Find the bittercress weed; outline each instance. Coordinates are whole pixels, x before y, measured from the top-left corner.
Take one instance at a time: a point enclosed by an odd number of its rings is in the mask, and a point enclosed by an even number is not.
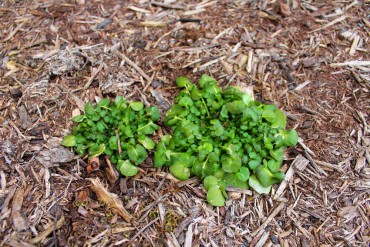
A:
[[[76,123],[71,134],[63,138],[62,145],[74,148],[79,155],[88,154],[89,159],[100,155],[107,155],[116,166],[118,171],[125,176],[134,176],[138,171],[137,166],[146,160],[149,153],[154,151],[154,167],[168,166],[171,174],[180,180],[186,180],[193,176],[203,179],[204,186],[207,191],[207,201],[214,206],[223,206],[227,197],[226,188],[230,186],[245,189],[251,187],[259,193],[269,193],[272,185],[284,180],[284,174],[281,170],[281,166],[284,159],[284,148],[297,145],[298,135],[294,129],[286,130],[286,115],[274,105],[267,105],[252,99],[250,95],[244,92],[239,87],[229,87],[223,90],[218,86],[215,79],[207,75],[202,75],[198,83],[199,87],[192,83],[185,77],[178,77],[176,83],[181,90],[175,99],[176,103],[169,108],[163,120],[164,124],[172,129],[171,135],[163,135],[158,143],[153,142],[151,136],[159,127],[156,123],[160,118],[160,113],[157,107],[144,107],[143,102],[129,102],[118,95],[114,101],[107,99],[100,100],[96,106],[89,102],[85,105],[84,114],[73,117],[72,121]]]
[[[119,171],[126,176],[133,176],[139,171],[136,166],[145,161],[148,155],[147,150],[151,150],[155,148],[155,142],[149,137],[158,129],[158,125],[154,123],[160,118],[160,113],[157,107],[154,106],[145,108],[142,102],[134,102],[128,103],[126,99],[119,96],[113,101],[106,99],[101,99],[95,107],[91,102],[86,104],[83,115],[76,116],[70,119],[78,124],[72,128],[72,134],[63,138],[62,145],[69,147],[73,147],[78,154],[82,155],[87,153],[90,158],[104,154],[109,156],[112,163],[116,164]]]
[[[229,87],[223,90],[218,86],[215,79],[207,75],[203,75],[199,81],[199,88],[185,77],[178,77],[176,81],[178,87],[182,89],[176,98],[176,103],[168,110],[164,119],[164,125],[172,127],[172,136],[165,135],[157,145],[154,157],[154,167],[168,166],[172,175],[181,180],[186,180],[195,175],[204,180],[204,186],[207,191],[207,201],[214,206],[223,206],[227,197],[225,189],[229,186],[246,189],[250,186],[260,193],[269,193],[272,184],[279,182],[284,179],[284,174],[280,170],[284,157],[284,148],[296,145],[298,140],[297,132],[293,129],[286,131],[286,115],[274,105],[266,105],[252,99],[250,95],[242,91],[237,87]]]

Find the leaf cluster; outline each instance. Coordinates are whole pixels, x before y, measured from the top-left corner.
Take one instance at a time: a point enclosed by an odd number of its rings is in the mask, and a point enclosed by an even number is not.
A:
[[[87,153],[90,158],[105,154],[109,156],[112,163],[116,164],[119,171],[126,176],[134,176],[138,171],[137,165],[141,164],[148,157],[147,150],[155,149],[155,142],[149,137],[158,129],[158,125],[154,123],[160,118],[160,112],[156,106],[148,107],[144,107],[143,102],[133,102],[129,103],[124,97],[117,96],[114,101],[107,99],[101,99],[95,107],[90,101],[85,105],[84,114],[73,117],[72,121],[78,124],[73,127],[71,135],[64,137],[61,144],[68,147],[73,147],[78,154],[82,155]]]
[[[181,180],[186,180],[194,175],[204,180],[204,185],[207,191],[207,199],[210,204],[216,206],[223,206],[227,195],[224,189],[228,186],[243,188],[253,187],[259,193],[268,193],[272,184],[284,180],[284,174],[280,170],[284,154],[284,148],[296,145],[298,136],[295,130],[286,130],[286,115],[274,105],[267,105],[252,99],[250,95],[243,92],[239,87],[229,87],[223,90],[218,86],[215,79],[207,75],[203,75],[198,82],[199,87],[192,83],[185,77],[177,78],[176,83],[181,90],[176,98],[176,103],[167,111],[164,121],[164,125],[172,127],[172,136],[168,135],[163,136],[157,145],[154,157],[154,167],[168,166],[172,175]]]

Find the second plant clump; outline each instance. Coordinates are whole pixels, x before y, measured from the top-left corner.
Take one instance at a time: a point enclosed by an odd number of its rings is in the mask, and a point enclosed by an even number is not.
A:
[[[154,157],[154,166],[159,167],[164,165],[169,166],[170,173],[180,180],[186,180],[195,175],[203,180],[204,186],[207,191],[207,201],[214,206],[223,206],[227,197],[225,189],[229,186],[246,189],[250,186],[260,193],[268,193],[272,184],[284,180],[284,173],[280,169],[284,156],[284,148],[296,145],[298,138],[296,130],[286,130],[286,115],[274,105],[266,105],[252,99],[250,95],[242,91],[237,87],[229,87],[223,91],[218,85],[215,79],[204,74],[199,81],[199,88],[184,77],[179,77],[176,82],[178,86],[182,89],[176,99],[177,103],[172,106],[167,112],[164,120],[165,126],[171,126],[173,130],[172,136],[166,134],[157,145]]]
[[[94,107],[91,102],[87,103],[84,109],[84,114],[73,117],[71,120],[79,124],[72,128],[72,134],[63,138],[62,145],[74,148],[77,153],[81,155],[87,152],[90,158],[105,154],[110,156],[110,160],[117,165],[117,169],[125,176],[134,176],[138,171],[137,165],[141,164],[148,157],[147,150],[155,149],[155,142],[147,135],[151,135],[158,129],[158,125],[154,123],[160,118],[160,113],[157,107],[154,106],[145,108],[142,102],[134,102],[128,103],[126,99],[118,95],[115,100],[103,99],[98,102],[97,106]]]
[[[273,105],[266,105],[252,99],[250,95],[242,91],[237,87],[229,87],[223,91],[218,85],[215,79],[204,74],[199,81],[199,88],[185,77],[179,77],[176,81],[178,86],[182,89],[176,99],[176,103],[166,113],[164,124],[172,127],[172,135],[164,135],[157,144],[148,136],[154,133],[159,127],[154,123],[161,117],[158,108],[154,106],[145,108],[141,102],[134,102],[128,103],[126,99],[119,96],[112,102],[108,99],[102,99],[95,107],[89,102],[85,107],[84,114],[71,119],[79,124],[73,128],[72,134],[65,137],[61,143],[65,146],[74,147],[78,155],[87,152],[90,158],[104,154],[109,155],[111,161],[117,165],[117,169],[125,176],[134,176],[138,171],[136,166],[146,160],[148,150],[154,150],[154,167],[168,166],[172,175],[181,180],[186,180],[195,175],[203,180],[204,187],[207,191],[207,201],[214,206],[223,206],[227,197],[226,187],[231,186],[244,189],[251,187],[260,193],[269,193],[272,184],[284,180],[284,174],[280,169],[284,156],[284,148],[296,145],[298,136],[295,130],[286,130],[286,117],[284,113]]]

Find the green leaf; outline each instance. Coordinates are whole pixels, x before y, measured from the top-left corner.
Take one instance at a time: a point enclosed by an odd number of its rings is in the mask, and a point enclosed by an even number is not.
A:
[[[156,121],[160,119],[160,113],[159,109],[155,106],[151,106],[153,107],[149,107],[145,109],[146,113],[149,115],[152,120],[152,121]]]
[[[202,89],[203,88],[209,85],[217,83],[215,79],[212,77],[205,74],[203,74],[200,79],[199,81],[199,85]]]
[[[267,167],[263,166],[258,166],[256,169],[256,176],[259,181],[263,187],[268,187],[275,183],[276,183],[283,180],[284,179],[284,175],[280,175],[284,173],[277,173],[277,175],[273,174]]]
[[[207,192],[207,199],[208,203],[214,206],[220,207],[225,205],[225,199],[218,185],[214,185],[210,187]]]
[[[191,94],[190,95],[193,100],[200,100],[198,99],[202,98],[203,94],[197,87],[193,87],[191,91]]]
[[[186,106],[184,107],[192,106],[193,104],[193,102],[191,98],[187,96],[183,96],[178,103],[179,106]]]
[[[98,103],[98,106],[103,107],[108,107],[110,103],[110,100],[106,98],[105,99],[101,99]]]
[[[85,106],[84,110],[85,114],[90,115],[94,115],[95,111],[93,106],[91,102],[88,102]]]
[[[61,143],[63,146],[70,147],[76,146],[76,137],[73,135],[69,135],[67,136],[66,136],[63,138]]]
[[[100,119],[100,115],[99,115],[95,113],[96,114],[91,115],[91,119],[94,121],[99,121]]]
[[[286,126],[286,121],[287,123],[286,116],[280,109],[276,109],[274,112],[275,118],[271,125],[272,128],[277,128],[284,129]]]
[[[225,182],[227,186],[236,187],[234,188],[248,189],[248,185],[246,181],[243,181],[237,178],[236,175],[236,174],[229,173],[225,173],[224,178],[223,176],[223,181]]]
[[[173,161],[176,161],[180,163],[184,166],[187,167],[191,167],[193,165],[195,157],[188,153],[186,153],[180,152],[182,153],[171,152],[170,156]]]
[[[147,157],[147,153],[144,147],[139,144],[135,145],[137,146],[132,146],[130,145],[127,150],[127,153],[130,160],[131,161],[135,164],[138,165],[142,163]]]
[[[78,144],[82,144],[86,142],[86,138],[81,134],[77,134],[75,137],[75,142]]]
[[[275,112],[276,106],[272,105],[265,105],[263,109],[262,116],[264,118],[268,121],[270,122],[274,122],[276,117],[275,114]]]
[[[212,99],[217,98],[215,99],[220,99],[221,97],[222,90],[221,89],[216,83],[212,83],[212,81],[210,85],[206,85],[204,88],[205,95],[204,96],[205,98]]]
[[[141,124],[138,126],[137,133],[142,134],[149,135],[147,134],[152,134],[159,128],[158,125],[154,124],[152,120],[149,120],[149,122],[145,124]]]
[[[217,178],[219,179],[223,179],[223,178],[225,174],[225,172],[221,169],[219,169],[215,171],[213,175]]]
[[[228,112],[235,115],[238,114],[242,113],[243,111],[246,107],[245,103],[241,100],[236,101],[230,102],[226,104],[226,108]]]
[[[228,112],[226,106],[224,106],[226,105],[222,106],[220,113],[220,117],[224,119],[227,119],[228,117]]]
[[[267,166],[269,170],[273,173],[276,173],[280,171],[280,166],[281,162],[279,162],[273,159],[271,159],[267,162]]]
[[[241,158],[236,154],[235,154],[231,156],[222,156],[221,161],[222,165],[222,169],[226,172],[229,173],[233,173],[237,172],[240,168],[242,163],[241,160]]]
[[[249,168],[254,171],[258,166],[259,165],[261,164],[261,159],[259,158],[255,158],[257,159],[253,159],[249,160],[248,165]]]
[[[89,156],[90,158],[99,156],[104,152],[105,148],[105,144],[103,143],[99,145],[97,144],[94,145],[89,148]]]
[[[282,148],[281,148],[274,150],[270,150],[270,154],[273,158],[279,162],[283,161],[284,157],[284,149]]]
[[[117,136],[114,136],[110,137],[108,141],[109,147],[111,150],[118,150],[118,140]]]
[[[85,152],[87,148],[87,146],[83,145],[79,145],[75,147],[75,149],[78,155],[83,155]]]
[[[225,99],[229,102],[236,100],[243,100],[243,97],[245,94],[240,87],[236,86],[230,86],[223,91],[223,92]]]
[[[71,119],[73,122],[79,123],[85,120],[86,118],[87,117],[83,115],[79,115],[74,117]]]
[[[207,190],[211,187],[218,184],[218,179],[214,176],[207,176],[203,181],[204,188]]]
[[[214,131],[213,134],[214,135],[219,137],[223,135],[224,133],[224,128],[221,123],[218,119],[213,119],[215,120],[211,120],[210,122],[213,126],[212,127]]]
[[[180,88],[186,87],[187,85],[191,84],[189,80],[187,80],[189,79],[183,76],[181,76],[177,78],[176,81],[177,86]]]
[[[133,137],[134,136],[132,128],[129,126],[125,126],[123,129],[124,133],[126,136],[127,137]]]
[[[179,116],[185,109],[185,108],[180,106],[176,104],[172,106],[171,106],[166,113],[166,116],[164,120],[165,125],[170,126],[174,125],[183,118],[181,118]]]
[[[166,149],[165,143],[161,141],[157,144],[155,153],[154,154],[154,167],[160,167],[164,165],[168,160],[168,159],[166,155],[167,147]]]
[[[117,164],[117,168],[123,175],[128,177],[133,176],[138,173],[138,168],[136,166],[132,165],[130,161],[128,160],[118,160]]]
[[[106,147],[104,151],[104,154],[108,155],[112,155],[113,153],[113,151],[108,147]]]
[[[166,134],[168,135],[163,135],[161,138],[161,143],[162,141],[165,145],[169,145],[170,141],[172,137],[173,136]]]
[[[175,162],[169,169],[172,175],[178,179],[183,181],[189,179],[190,175],[190,169],[187,167],[186,167],[180,163],[179,162]]]
[[[253,103],[253,99],[251,95],[247,93],[245,93],[242,95],[242,99],[245,105],[249,105],[252,101]]]
[[[118,96],[116,97],[114,102],[116,106],[120,109],[126,109],[127,107],[127,99],[126,99],[121,96]]]
[[[239,171],[239,173],[238,171],[235,175],[235,177],[238,179],[245,182],[249,179],[250,175],[250,172],[248,168],[246,167],[241,167]]]
[[[272,186],[267,187],[263,187],[259,181],[256,177],[255,175],[251,175],[248,181],[249,182],[249,186],[254,189],[257,193],[262,194],[268,194],[270,191]]]
[[[103,121],[102,123],[101,121],[97,123],[96,126],[99,132],[103,133],[103,131],[104,133],[106,128],[105,125],[103,123]]]
[[[289,130],[279,130],[279,135],[283,138],[283,142],[285,146],[295,146],[298,142],[298,136],[297,132],[293,129]]]
[[[151,139],[147,137],[143,137],[145,138],[139,139],[138,140],[144,147],[145,148],[149,150],[151,150],[155,148],[155,142]]]
[[[211,143],[209,142],[205,142],[201,144],[198,148],[199,151],[204,150],[206,151],[206,155],[207,154],[213,151],[213,147]]]
[[[131,102],[130,105],[131,109],[137,112],[138,111],[142,110],[144,108],[144,104],[141,102]]]

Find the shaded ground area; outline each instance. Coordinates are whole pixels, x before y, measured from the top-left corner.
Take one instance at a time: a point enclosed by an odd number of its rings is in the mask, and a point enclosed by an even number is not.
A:
[[[144,246],[367,246],[369,241],[370,136],[369,129],[370,100],[369,5],[366,1],[202,1],[84,1],[6,1],[0,5],[0,124],[0,183],[0,246],[57,246],[109,246],[113,245]],[[150,157],[141,167],[140,173],[131,179],[120,177],[112,180],[109,164],[102,157],[100,170],[87,174],[85,157],[78,157],[60,145],[61,138],[70,132],[72,115],[82,111],[85,102],[118,95],[156,105],[163,111],[171,105],[178,90],[173,80],[182,74],[195,81],[204,72],[218,79],[222,87],[229,85],[253,86],[256,99],[275,104],[287,113],[290,126],[297,130],[301,138],[298,146],[287,150],[283,168],[287,173],[287,181],[275,186],[270,195],[259,195],[249,190],[229,189],[229,199],[224,207],[212,208],[205,202],[205,191],[197,178],[181,183],[170,175],[166,168],[154,169]],[[125,210],[132,216],[130,223],[121,217]],[[103,194],[112,201],[101,202]],[[121,201],[125,209],[119,209]]]

